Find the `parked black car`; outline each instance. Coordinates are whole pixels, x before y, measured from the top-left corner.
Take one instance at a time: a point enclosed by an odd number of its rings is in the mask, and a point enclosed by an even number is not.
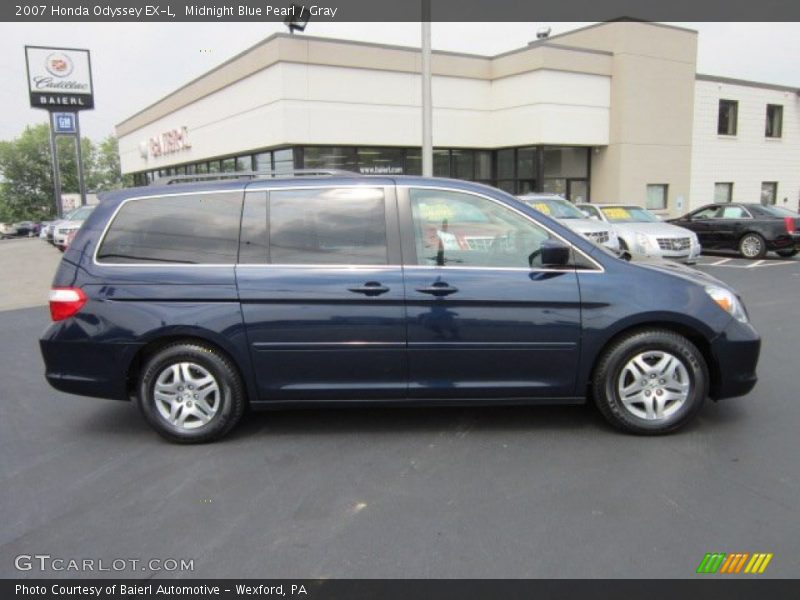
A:
[[[727,203],[707,205],[670,222],[696,232],[704,250],[736,250],[744,257],[750,259],[760,259],[770,250],[785,258],[796,255],[800,249],[800,214],[781,207],[751,203]]]

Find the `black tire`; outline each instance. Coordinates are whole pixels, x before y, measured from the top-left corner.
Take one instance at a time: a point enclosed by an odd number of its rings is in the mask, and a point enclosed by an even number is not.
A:
[[[790,249],[786,249],[778,250],[777,249],[776,254],[782,257],[789,258],[793,257],[798,254],[799,250],[795,248]]]
[[[164,347],[147,359],[141,372],[136,402],[141,412],[149,424],[163,437],[176,443],[204,443],[219,439],[231,430],[240,420],[247,404],[245,390],[237,371],[229,359],[217,350],[209,346],[194,342],[177,342]],[[208,422],[190,429],[185,428],[171,422],[160,411],[156,405],[155,388],[157,380],[169,367],[180,363],[188,363],[199,366],[214,378],[218,391],[216,395],[215,412]],[[192,401],[187,394],[186,406],[192,406]]]
[[[708,393],[709,385],[708,367],[701,353],[693,343],[681,335],[662,329],[643,329],[632,332],[615,342],[604,351],[595,369],[592,382],[592,390],[595,403],[607,421],[616,428],[631,433],[642,435],[658,435],[673,432],[689,422],[700,409]],[[673,413],[660,420],[649,420],[633,413],[622,401],[618,388],[625,366],[638,355],[649,352],[667,352],[680,362],[688,374],[689,392],[682,405],[678,406]]]
[[[746,233],[740,240],[738,248],[739,252],[744,258],[753,260],[763,258],[767,252],[766,242],[762,236],[756,233]],[[754,251],[749,248],[758,248]]]

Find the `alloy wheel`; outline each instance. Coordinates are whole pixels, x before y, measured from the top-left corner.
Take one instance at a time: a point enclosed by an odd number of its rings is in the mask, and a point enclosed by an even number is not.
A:
[[[168,366],[159,373],[154,386],[154,395],[155,405],[161,417],[174,426],[188,430],[202,427],[214,418],[221,404],[221,394],[218,382],[208,370],[194,362],[179,362]]]
[[[658,350],[639,353],[630,359],[623,367],[618,378],[617,389],[621,402],[627,411],[636,417],[650,421],[663,421],[668,419],[682,407],[690,396],[692,385],[687,368],[679,358],[668,352]]]

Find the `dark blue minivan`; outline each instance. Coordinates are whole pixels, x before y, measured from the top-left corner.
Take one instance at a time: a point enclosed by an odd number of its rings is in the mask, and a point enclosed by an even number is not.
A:
[[[635,434],[670,433],[694,417],[706,397],[719,399],[748,393],[755,384],[760,341],[737,294],[718,280],[679,264],[626,261],[497,189],[463,181],[414,177],[374,177],[332,173],[320,176],[242,177],[128,189],[107,194],[80,230],[57,271],[49,299],[53,321],[40,340],[48,381],[56,390],[136,402],[147,421],[162,435],[176,442],[202,442],[220,438],[240,420],[246,408],[275,408],[301,405],[582,403],[591,398],[612,425]]]

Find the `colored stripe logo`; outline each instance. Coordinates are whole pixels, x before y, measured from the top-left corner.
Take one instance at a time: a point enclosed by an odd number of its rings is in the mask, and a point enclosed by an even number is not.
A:
[[[763,574],[773,557],[773,553],[706,553],[696,571],[699,574],[713,574],[717,573],[726,574]]]

